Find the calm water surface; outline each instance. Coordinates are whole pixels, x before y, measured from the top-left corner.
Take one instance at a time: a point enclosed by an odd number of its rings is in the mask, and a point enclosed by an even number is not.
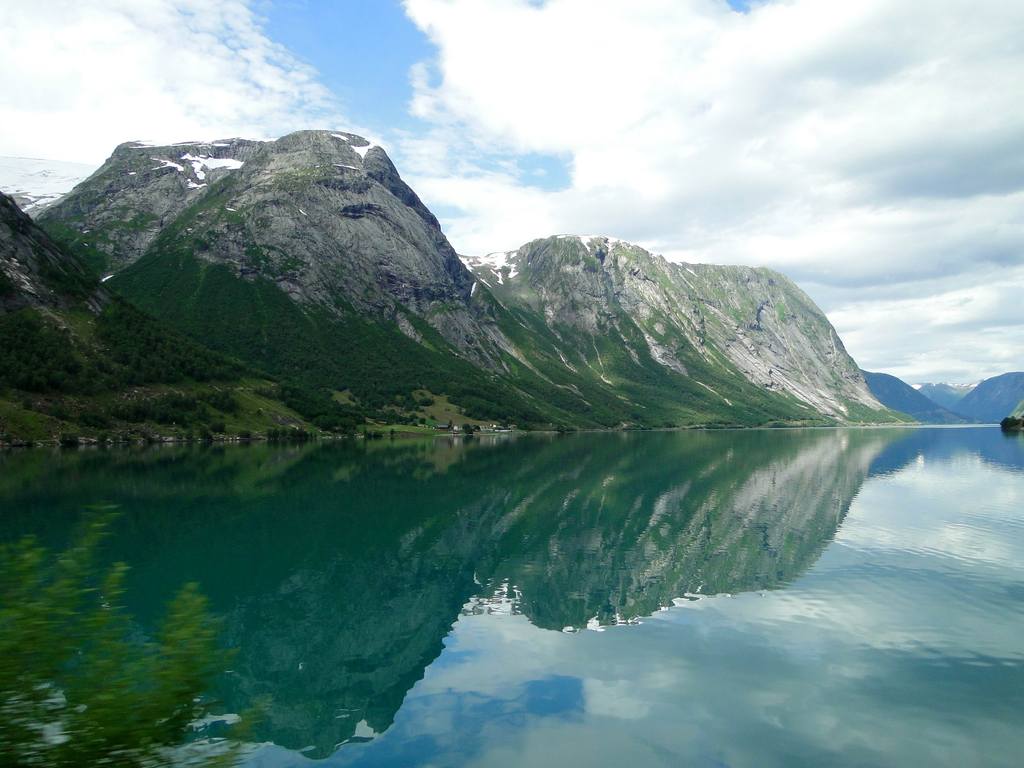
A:
[[[239,654],[217,684],[218,712],[242,712],[258,697],[270,697],[265,720],[254,728],[251,766],[565,766],[1020,766],[1024,749],[1024,441],[990,428],[611,434],[459,441],[60,452],[40,450],[0,453],[0,540],[32,532],[54,547],[65,543],[85,504],[115,503],[123,509],[103,556],[131,564],[128,603],[145,632],[180,583],[197,579],[226,621],[225,639]]]

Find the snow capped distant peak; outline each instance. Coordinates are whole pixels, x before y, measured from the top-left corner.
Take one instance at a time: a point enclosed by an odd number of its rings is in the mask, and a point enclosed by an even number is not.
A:
[[[12,196],[17,204],[27,213],[34,216],[55,202],[92,173],[95,169],[95,165],[34,158],[0,157],[0,190]]]

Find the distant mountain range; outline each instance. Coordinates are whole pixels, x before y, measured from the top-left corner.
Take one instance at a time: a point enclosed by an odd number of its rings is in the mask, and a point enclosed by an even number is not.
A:
[[[975,384],[966,385],[939,383],[925,383],[916,387],[917,391],[939,405],[947,409],[953,410],[957,404],[977,385]]]
[[[943,407],[900,379],[889,374],[863,371],[864,376],[871,391],[878,400],[891,409],[904,413],[923,423],[936,424],[951,424],[966,423],[970,420]]]
[[[101,292],[154,318],[160,327],[305,395],[296,416],[326,424],[351,419],[430,426],[439,402],[459,419],[533,427],[642,427],[883,422],[905,420],[879,403],[823,312],[787,277],[765,269],[670,263],[637,246],[610,237],[562,235],[535,240],[514,251],[477,259],[456,255],[433,215],[403,180],[383,149],[350,132],[300,131],[267,143],[237,139],[155,147],[136,142],[122,143],[99,169],[36,217],[62,257],[103,281]]]
[[[909,415],[920,421],[928,423],[997,423],[1010,414],[1024,398],[1024,372],[1010,372],[986,379],[974,385],[927,384],[915,389],[896,377],[886,374],[864,372],[868,384],[876,398],[888,407]],[[949,406],[943,406],[942,402],[949,402]]]
[[[958,404],[955,411],[976,421],[988,423],[997,423],[1013,411],[1024,397],[1024,372],[1011,372],[983,380],[976,386]]]

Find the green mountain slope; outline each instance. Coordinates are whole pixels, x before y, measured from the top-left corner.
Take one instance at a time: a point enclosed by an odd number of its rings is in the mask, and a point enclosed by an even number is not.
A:
[[[131,305],[107,292],[77,258],[66,253],[21,212],[9,197],[0,194],[0,441],[76,440],[80,437],[130,438],[197,435],[215,430],[221,433],[307,427],[307,422],[272,394],[275,385],[259,377],[241,363],[204,348],[178,334],[169,331]]]
[[[491,375],[458,355],[433,328],[411,313],[406,320],[421,334],[419,343],[403,334],[396,325],[380,322],[351,310],[339,313],[295,302],[273,282],[260,276],[242,280],[226,266],[203,261],[181,249],[165,250],[162,241],[137,263],[117,275],[108,283],[142,308],[219,351],[239,357],[267,372],[314,387],[349,392],[371,416],[382,417],[390,407],[405,407],[413,390],[426,390],[449,395],[481,418],[509,418],[538,423],[545,418]]]
[[[865,379],[873,395],[888,408],[906,414],[923,423],[938,424],[947,424],[966,423],[966,419],[940,406],[897,377],[883,373],[863,371]]]

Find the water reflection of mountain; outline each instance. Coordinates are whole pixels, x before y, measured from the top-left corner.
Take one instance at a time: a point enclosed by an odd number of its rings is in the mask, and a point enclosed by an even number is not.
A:
[[[124,507],[109,554],[131,563],[130,608],[147,621],[182,580],[197,579],[226,620],[228,641],[240,650],[222,689],[226,705],[236,712],[262,694],[273,702],[257,736],[317,757],[331,753],[339,742],[387,729],[407,692],[442,650],[443,639],[469,599],[502,583],[516,585],[520,609],[537,626],[555,629],[648,614],[687,592],[731,592],[778,587],[812,565],[834,534],[863,481],[885,454],[908,439],[907,431],[824,430],[590,435],[522,439],[494,444],[329,445],[277,450],[264,447],[231,450],[61,454],[55,466],[26,454],[4,456],[0,494],[14,514],[1,516],[5,531],[33,529],[56,541],[83,502],[112,501]]]
[[[519,586],[523,610],[536,625],[552,629],[618,622],[649,614],[688,592],[710,594],[776,588],[811,566],[839,526],[873,459],[893,435],[829,431],[809,433],[700,434],[681,440],[673,434],[652,435],[628,445],[568,443],[558,464],[567,469],[550,474],[529,496],[508,504],[499,519],[500,537],[493,539],[477,570]]]

